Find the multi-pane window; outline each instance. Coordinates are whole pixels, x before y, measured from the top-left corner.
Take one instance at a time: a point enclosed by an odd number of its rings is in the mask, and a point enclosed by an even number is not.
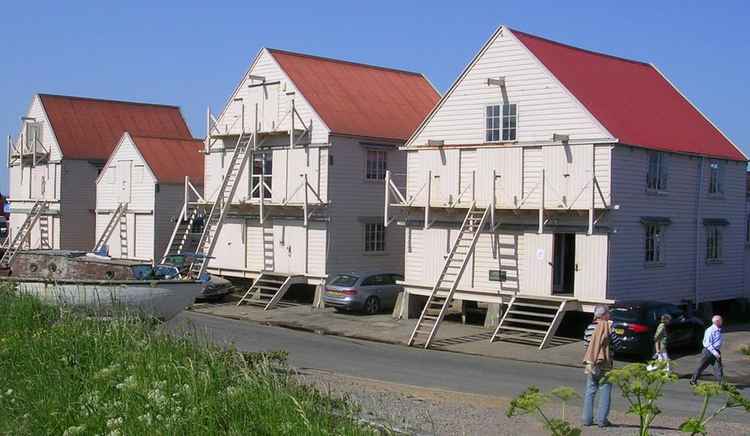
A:
[[[645,263],[659,263],[663,261],[663,233],[664,229],[663,225],[655,223],[651,223],[645,225]]]
[[[272,155],[268,153],[254,155],[253,162],[251,182],[251,198],[260,198],[261,189],[263,192],[263,198],[271,198],[272,194],[271,190],[272,186]]]
[[[42,143],[42,124],[39,122],[30,122],[26,124],[26,133],[25,138],[26,146],[28,150],[33,150],[35,146],[39,149]]]
[[[711,194],[719,194],[723,193],[723,180],[724,166],[721,161],[713,160],[709,164],[709,177],[708,192]]]
[[[387,152],[378,150],[367,150],[366,159],[366,179],[371,180],[384,180],[387,169]]]
[[[364,227],[364,252],[381,252],[385,251],[385,228],[383,223],[367,223]]]
[[[722,256],[722,226],[710,225],[706,227],[706,259],[709,261],[714,261],[721,260]]]
[[[517,104],[504,104],[502,105],[491,105],[486,107],[486,142],[508,141],[512,141],[516,140],[517,115]]]
[[[647,189],[652,190],[663,191],[667,189],[667,180],[668,176],[667,165],[667,157],[665,153],[659,152],[649,152],[649,160],[647,176]]]

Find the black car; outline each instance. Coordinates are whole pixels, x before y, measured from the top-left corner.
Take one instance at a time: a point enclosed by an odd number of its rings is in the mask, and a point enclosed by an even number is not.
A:
[[[610,315],[613,322],[612,328],[616,338],[612,342],[612,350],[618,354],[632,354],[650,358],[654,353],[654,345],[653,336],[663,314],[667,314],[673,318],[667,327],[669,342],[669,351],[683,347],[700,347],[705,325],[703,321],[698,318],[690,316],[679,307],[675,305],[656,301],[625,301],[610,305]],[[587,345],[595,328],[596,321],[587,327],[584,338]]]

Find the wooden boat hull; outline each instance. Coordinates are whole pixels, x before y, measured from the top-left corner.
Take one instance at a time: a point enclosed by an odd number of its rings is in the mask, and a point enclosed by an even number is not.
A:
[[[72,280],[54,281],[39,279],[28,279],[16,277],[1,278],[0,281],[16,283],[18,292],[35,296],[48,303],[82,308],[97,313],[112,313],[127,312],[168,321],[189,306],[202,291],[202,284],[198,281],[159,280],[153,281],[76,281]]]

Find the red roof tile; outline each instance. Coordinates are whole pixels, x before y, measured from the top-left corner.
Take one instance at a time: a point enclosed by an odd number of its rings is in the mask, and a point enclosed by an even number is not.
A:
[[[291,80],[333,133],[386,139],[405,140],[438,101],[439,95],[422,74],[325,58],[273,49],[268,50]]]
[[[194,185],[203,185],[204,166],[203,143],[200,139],[179,139],[131,135],[133,141],[160,183],[182,184],[186,175],[191,181]]]
[[[694,154],[736,160],[746,160],[745,156],[704,116],[652,65],[577,48],[518,31],[511,31],[599,121],[620,143],[665,151]]]
[[[41,94],[39,95],[64,157],[74,159],[106,160],[126,130],[134,135],[141,135],[192,139],[190,131],[178,107],[142,103],[104,100],[78,97]]]

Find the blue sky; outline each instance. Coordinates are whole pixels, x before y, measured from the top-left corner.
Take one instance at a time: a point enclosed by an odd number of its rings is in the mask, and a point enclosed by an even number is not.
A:
[[[424,72],[442,93],[499,24],[585,48],[654,63],[739,146],[750,153],[750,88],[748,84],[750,61],[749,3],[741,1],[709,2],[680,1],[576,2],[491,1],[487,2],[332,1],[328,2],[225,2],[163,2],[127,1],[111,7],[104,2],[5,2],[0,8],[0,132],[3,138],[9,133],[15,133],[34,93],[43,92],[181,105],[195,136],[203,136],[205,107],[218,111],[260,47],[272,47]],[[0,168],[0,191],[7,192],[7,171],[4,164]]]

